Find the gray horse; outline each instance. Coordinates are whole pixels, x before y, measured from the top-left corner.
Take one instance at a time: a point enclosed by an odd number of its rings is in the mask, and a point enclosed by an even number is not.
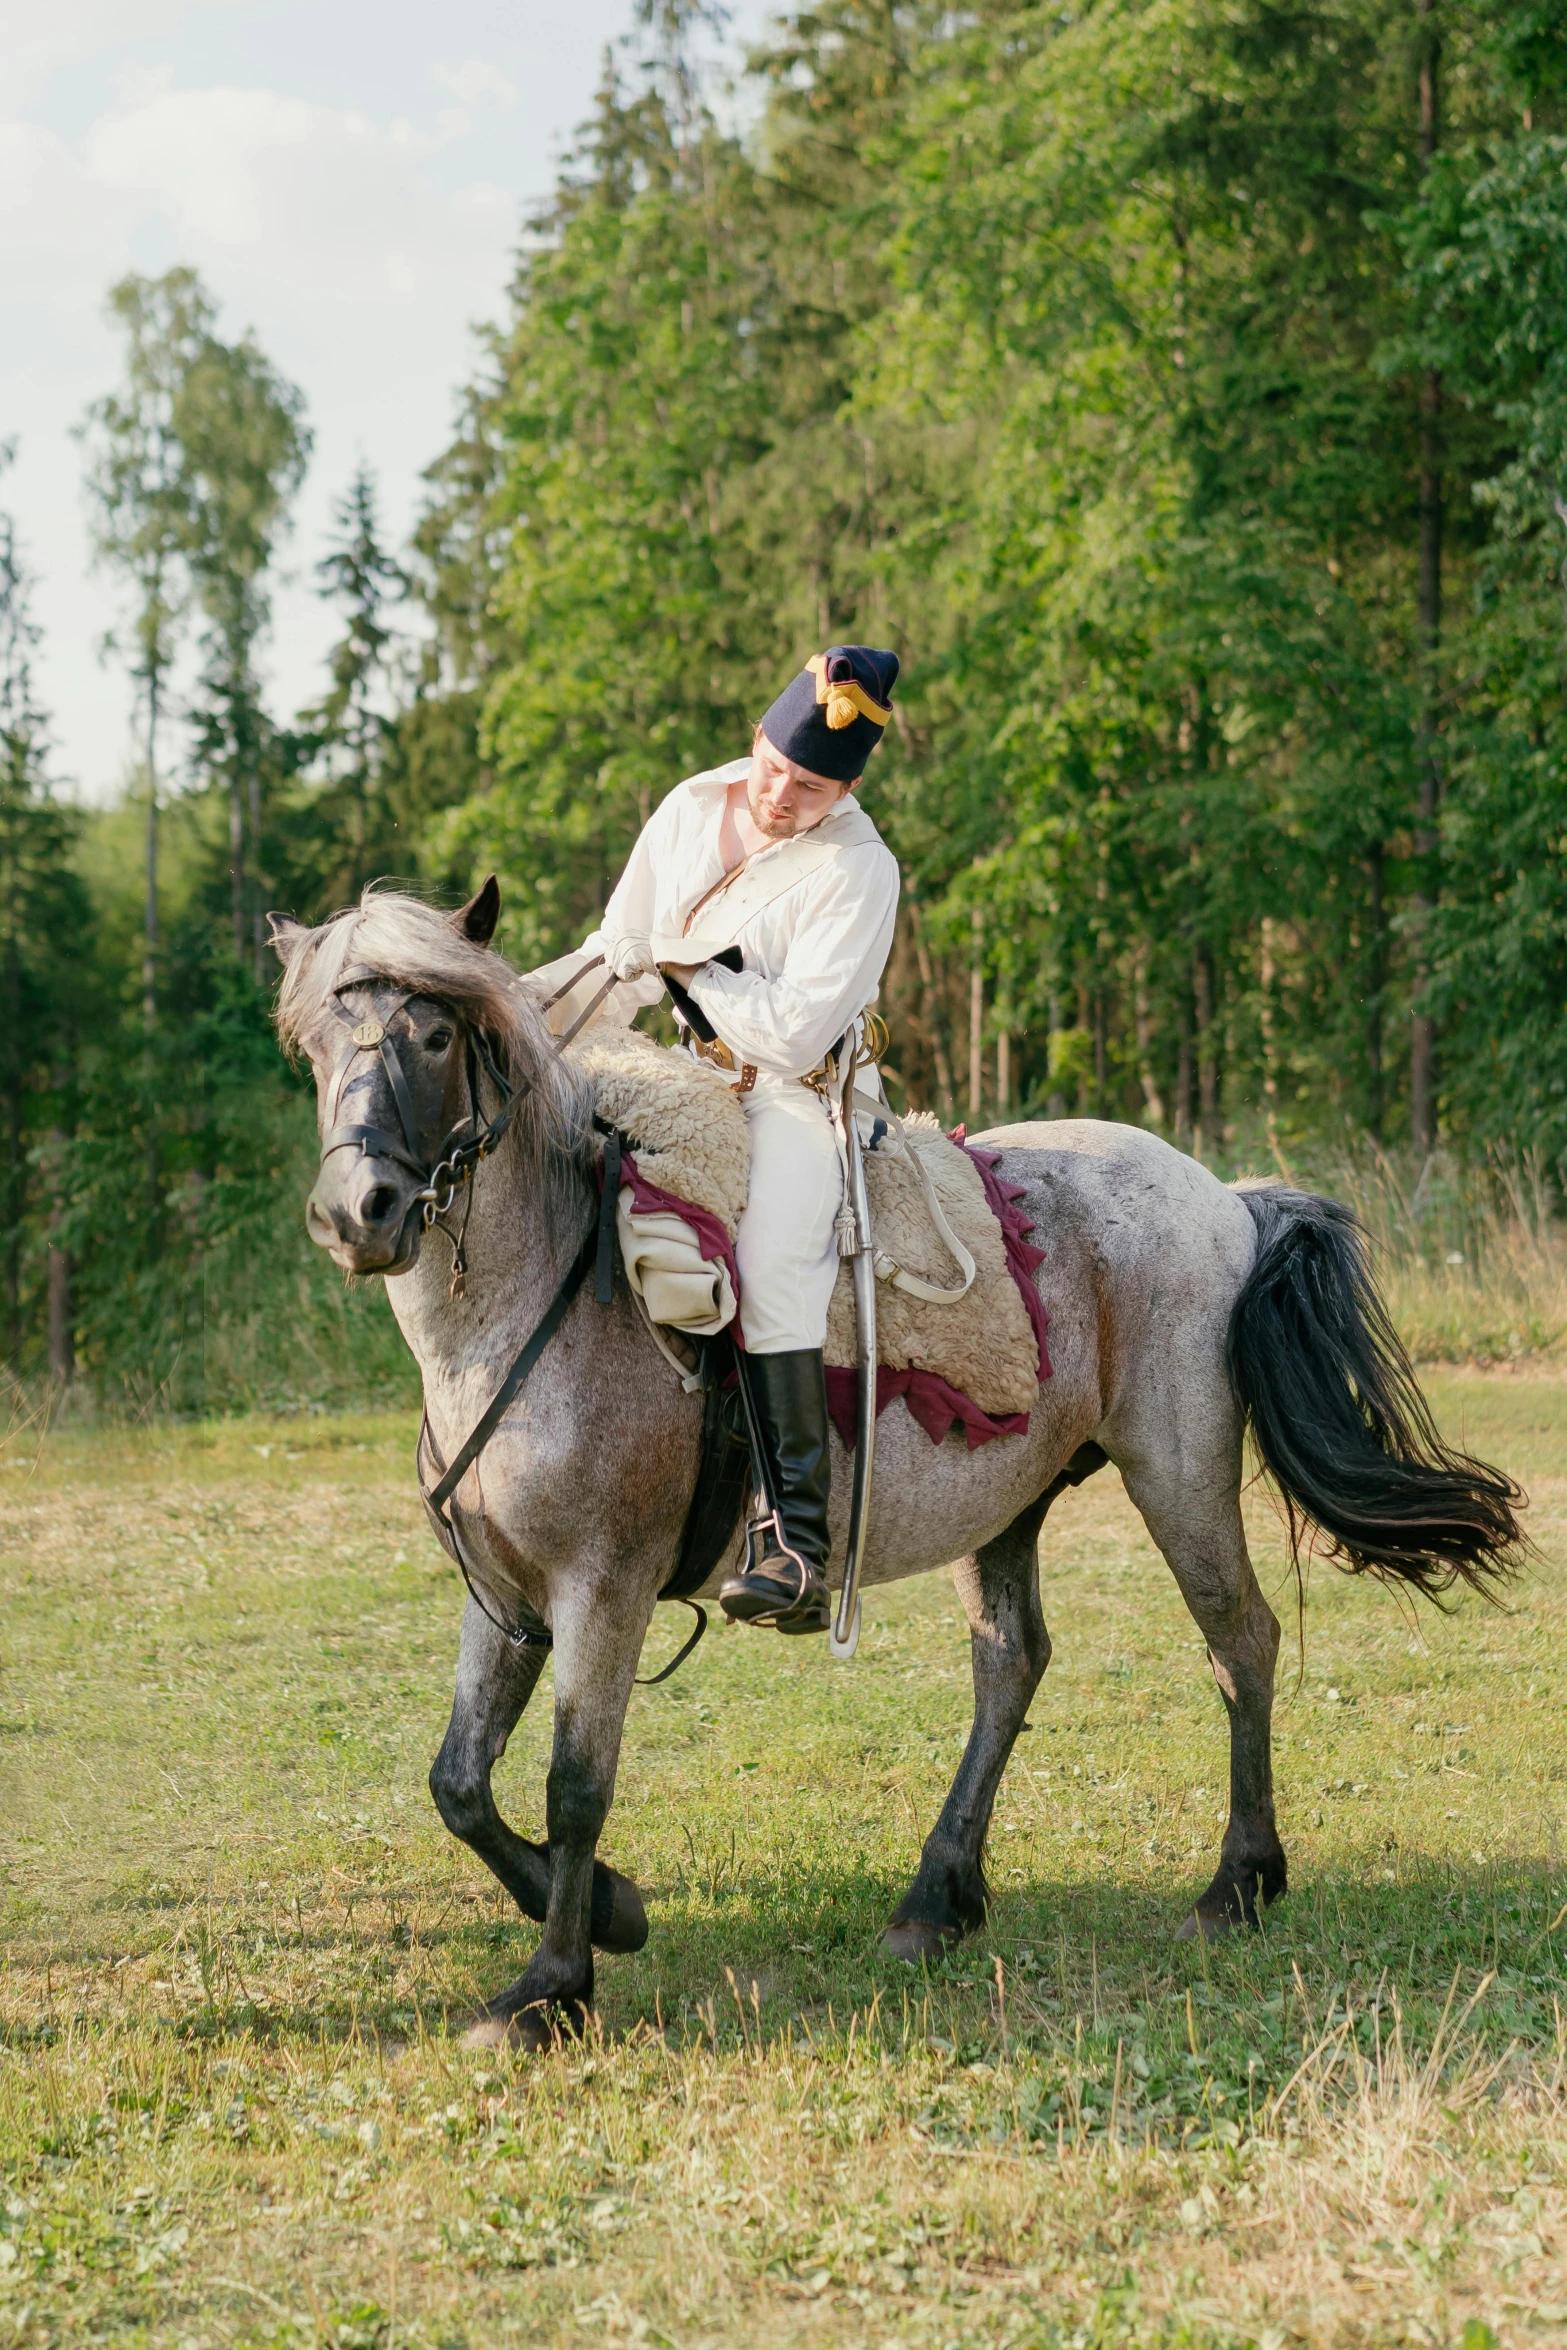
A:
[[[880,1427],[866,1578],[873,1585],[950,1564],[971,1627],[975,1719],[957,1775],[885,1940],[900,1958],[937,1954],[985,1916],[984,1844],[1001,1775],[1052,1652],[1038,1597],[1036,1546],[1052,1499],[1105,1461],[1114,1462],[1202,1633],[1231,1727],[1231,1808],[1214,1876],[1180,1930],[1190,1937],[1251,1923],[1287,1886],[1271,1783],[1271,1703],[1280,1629],[1249,1563],[1239,1500],[1247,1423],[1297,1528],[1314,1526],[1343,1564],[1435,1591],[1505,1575],[1522,1551],[1513,1481],[1443,1445],[1370,1279],[1359,1227],[1334,1202],[1278,1187],[1228,1188],[1201,1165],[1143,1130],[1085,1120],[1008,1126],[985,1137],[1034,1220],[1053,1366],[1024,1434],[968,1451],[956,1432],[938,1446],[895,1404]],[[640,1948],[648,1929],[636,1886],[594,1858],[613,1792],[625,1712],[658,1592],[670,1577],[698,1473],[701,1408],[675,1378],[619,1277],[607,1308],[581,1288],[450,1506],[472,1587],[461,1629],[454,1710],[430,1780],[441,1815],[544,1930],[524,1974],[490,2003],[480,2034],[534,2046],[591,2011],[594,1951]],[[313,930],[275,916],[281,1039],[310,1057],[325,1150],[306,1216],[311,1235],[346,1272],[379,1274],[424,1380],[426,1484],[459,1453],[594,1228],[601,1147],[586,1079],[559,1053],[526,986],[489,947],[499,904],[493,881],[455,917],[387,892]],[[554,1643],[555,1709],[544,1846],[521,1839],[497,1812],[490,1774],[539,1679],[545,1645],[515,1646],[498,1625],[546,1627]],[[506,1127],[441,1226],[467,1277],[425,1230],[423,1208],[437,1160],[498,1117]],[[841,1569],[846,1461],[834,1456],[835,1556]]]

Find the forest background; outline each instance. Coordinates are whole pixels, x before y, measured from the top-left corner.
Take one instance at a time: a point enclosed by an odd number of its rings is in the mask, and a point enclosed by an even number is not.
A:
[[[893,1096],[978,1122],[1074,1111],[1144,1122],[1218,1166],[1335,1167],[1397,1199],[1414,1249],[1459,1262],[1503,1194],[1544,1229],[1567,1152],[1567,7],[1562,0],[1100,0],[1083,7],[842,0],[784,19],[750,65],[747,127],[725,127],[690,66],[690,0],[649,0],[550,203],[530,225],[410,547],[383,545],[370,478],[347,484],[320,583],[343,627],[317,707],[269,710],[258,679],[271,573],[310,451],[306,402],[186,269],[113,288],[125,373],[82,424],[99,551],[124,591],[117,657],[138,684],[137,778],[114,809],[72,809],[51,791],[48,714],[35,705],[26,551],[0,522],[0,1344],[15,1379],[139,1409],[297,1408],[392,1398],[410,1378],[378,1292],[344,1289],[302,1236],[312,1103],[271,1042],[266,907],[317,919],[383,876],[455,899],[498,870],[506,951],[533,964],[589,928],[642,821],[680,776],[736,753],[783,679],[830,640],[893,644],[905,662],[894,724],[863,789],[905,877],[887,990]]]

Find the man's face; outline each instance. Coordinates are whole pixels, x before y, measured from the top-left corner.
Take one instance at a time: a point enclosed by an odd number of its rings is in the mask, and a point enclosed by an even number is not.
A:
[[[772,840],[782,840],[810,830],[854,787],[815,774],[780,754],[759,729],[753,746],[747,789],[750,813],[759,830]]]

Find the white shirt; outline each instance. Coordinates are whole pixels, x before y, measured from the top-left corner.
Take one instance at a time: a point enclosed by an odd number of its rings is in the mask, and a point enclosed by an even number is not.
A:
[[[800,1077],[815,1068],[853,1020],[875,999],[892,942],[900,879],[896,859],[872,828],[744,921],[735,939],[744,959],[740,973],[708,962],[694,976],[687,991],[737,1059],[779,1076]],[[692,910],[725,876],[720,834],[727,790],[750,771],[747,757],[688,778],[671,791],[644,827],[587,950],[600,951],[629,936],[646,939],[656,932],[679,934]],[[845,811],[854,811],[854,833],[862,835],[869,821],[846,794],[810,832],[826,842]],[[770,844],[748,860],[747,874],[757,871],[781,844]]]

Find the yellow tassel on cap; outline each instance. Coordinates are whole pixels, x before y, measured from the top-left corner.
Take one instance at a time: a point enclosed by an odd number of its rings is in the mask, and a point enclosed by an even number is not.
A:
[[[885,727],[891,715],[890,706],[881,706],[853,679],[837,681],[829,680],[826,674],[827,663],[825,655],[815,655],[805,665],[815,679],[816,701],[822,707],[829,730],[839,731],[851,725],[857,716],[865,717],[879,727]]]

